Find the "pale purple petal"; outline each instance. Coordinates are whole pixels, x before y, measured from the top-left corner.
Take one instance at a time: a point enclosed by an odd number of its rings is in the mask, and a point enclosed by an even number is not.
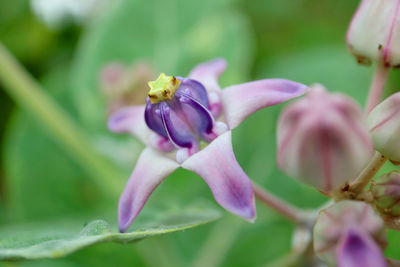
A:
[[[192,79],[196,80],[203,84],[208,92],[219,91],[220,89],[218,82],[219,76],[225,71],[227,63],[223,58],[218,58],[213,60],[200,64],[193,68],[188,77]]]
[[[231,132],[228,131],[218,137],[204,149],[192,156],[182,164],[183,168],[193,171],[203,178],[210,188],[217,202],[227,210],[248,220],[253,221],[256,215],[252,185],[250,180],[239,165],[233,153],[231,137]]]
[[[367,267],[383,267],[387,266],[384,258],[382,252],[375,242],[369,235],[351,228],[343,238],[338,248],[337,253],[337,259],[338,267],[356,267],[360,266]]]
[[[118,209],[119,221],[119,228],[120,232],[125,232],[132,223],[143,207],[152,192],[162,181],[166,177],[180,166],[176,162],[149,148],[146,148],[140,156],[133,172],[121,196]]]
[[[266,79],[237,85],[229,87],[222,91],[222,97],[224,112],[230,129],[232,129],[239,125],[244,119],[256,111],[262,108],[278,104],[303,94],[307,91],[307,86],[296,82],[282,79]]]
[[[111,114],[108,121],[108,127],[112,132],[121,133],[130,133],[134,135],[146,145],[149,137],[152,132],[147,126],[144,119],[144,112],[145,108],[144,104],[139,106],[135,106],[123,108]]]

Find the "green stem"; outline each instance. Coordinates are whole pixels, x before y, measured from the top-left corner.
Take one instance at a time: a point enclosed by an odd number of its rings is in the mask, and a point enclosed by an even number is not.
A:
[[[52,134],[54,138],[90,175],[99,188],[103,189],[108,194],[118,195],[123,185],[116,170],[105,158],[100,157],[91,144],[90,139],[82,130],[58,104],[54,100],[50,98],[40,86],[12,55],[0,42],[0,83],[2,83],[6,91],[17,104],[26,111],[34,115],[42,125]]]
[[[253,181],[252,181],[254,193],[257,199],[274,210],[295,223],[302,224],[308,224],[310,221],[310,214],[300,209],[281,199],[274,195],[270,192],[260,186]]]
[[[357,196],[368,184],[374,177],[387,160],[387,157],[376,151],[374,156],[366,167],[350,186],[349,190],[353,195]]]
[[[382,98],[383,93],[384,89],[388,76],[390,68],[385,66],[381,63],[377,63],[377,67],[371,85],[366,106],[366,110],[367,114],[377,105],[379,104]]]

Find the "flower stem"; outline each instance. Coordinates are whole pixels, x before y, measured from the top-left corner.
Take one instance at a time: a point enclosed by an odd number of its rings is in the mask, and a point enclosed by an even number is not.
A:
[[[43,126],[52,134],[54,138],[63,148],[68,153],[89,173],[95,183],[108,194],[117,195],[123,186],[122,181],[117,179],[119,177],[118,172],[105,158],[100,157],[92,146],[89,138],[76,123],[70,117],[55,101],[48,96],[40,86],[4,46],[0,42],[0,80],[5,90],[14,100],[19,105],[26,111],[34,115]]]
[[[306,212],[290,204],[274,195],[270,192],[266,190],[253,181],[252,180],[253,188],[254,192],[257,199],[277,212],[281,214],[290,220],[296,223],[300,224],[304,224],[309,222],[309,220]]]
[[[350,186],[349,191],[351,193],[355,195],[356,196],[367,186],[371,179],[373,179],[376,174],[379,170],[384,164],[387,160],[387,157],[378,152],[374,152],[376,153],[367,166],[356,179]]]
[[[366,106],[366,110],[367,114],[378,104],[380,103],[385,85],[387,80],[390,68],[383,65],[384,64],[378,63],[376,69],[371,85]]]

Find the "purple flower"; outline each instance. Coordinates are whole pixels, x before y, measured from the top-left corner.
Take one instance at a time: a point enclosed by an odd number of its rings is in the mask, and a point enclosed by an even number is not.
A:
[[[277,104],[303,94],[308,87],[295,82],[279,79],[260,80],[233,86],[221,90],[217,80],[226,68],[226,62],[222,59],[217,59],[199,65],[192,70],[188,78],[167,76],[163,74],[155,81],[149,83],[150,90],[146,105],[123,108],[111,115],[108,125],[110,130],[114,132],[127,132],[136,136],[147,146],[141,154],[134,170],[121,196],[119,204],[119,228],[122,233],[129,227],[141,210],[153,190],[171,173],[180,166],[201,176],[209,186],[217,202],[227,210],[250,221],[255,219],[255,209],[252,185],[250,180],[236,161],[232,148],[231,135],[231,130],[238,126],[246,117],[261,108]]]

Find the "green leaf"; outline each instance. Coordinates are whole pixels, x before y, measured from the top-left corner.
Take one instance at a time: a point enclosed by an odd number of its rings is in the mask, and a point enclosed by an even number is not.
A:
[[[357,100],[362,105],[365,103],[374,69],[373,67],[368,67],[357,64],[353,56],[347,52],[344,44],[340,45],[336,45],[317,47],[305,50],[298,53],[289,54],[284,57],[281,56],[270,62],[265,62],[263,67],[259,73],[259,75],[267,73],[269,77],[277,77],[290,79],[310,85],[314,83],[319,83],[323,85],[330,91],[335,91],[345,93]]]
[[[89,246],[96,244],[107,242],[112,242],[125,243],[134,242],[148,237],[180,231],[192,228],[216,220],[220,215],[218,211],[208,209],[203,206],[191,206],[186,209],[173,211],[168,210],[163,213],[155,213],[146,222],[134,223],[135,231],[122,234],[114,231],[118,227],[110,225],[107,221],[101,220],[96,220],[87,224],[82,228],[81,226],[84,221],[75,219],[73,220],[64,220],[51,223],[15,225],[0,228],[0,260],[7,260],[37,259],[46,258],[57,258],[62,257]]]
[[[400,244],[400,233],[399,231],[389,230],[387,231],[388,245],[388,246],[385,251],[385,256],[391,258],[398,260],[400,260],[400,256],[398,252]]]

